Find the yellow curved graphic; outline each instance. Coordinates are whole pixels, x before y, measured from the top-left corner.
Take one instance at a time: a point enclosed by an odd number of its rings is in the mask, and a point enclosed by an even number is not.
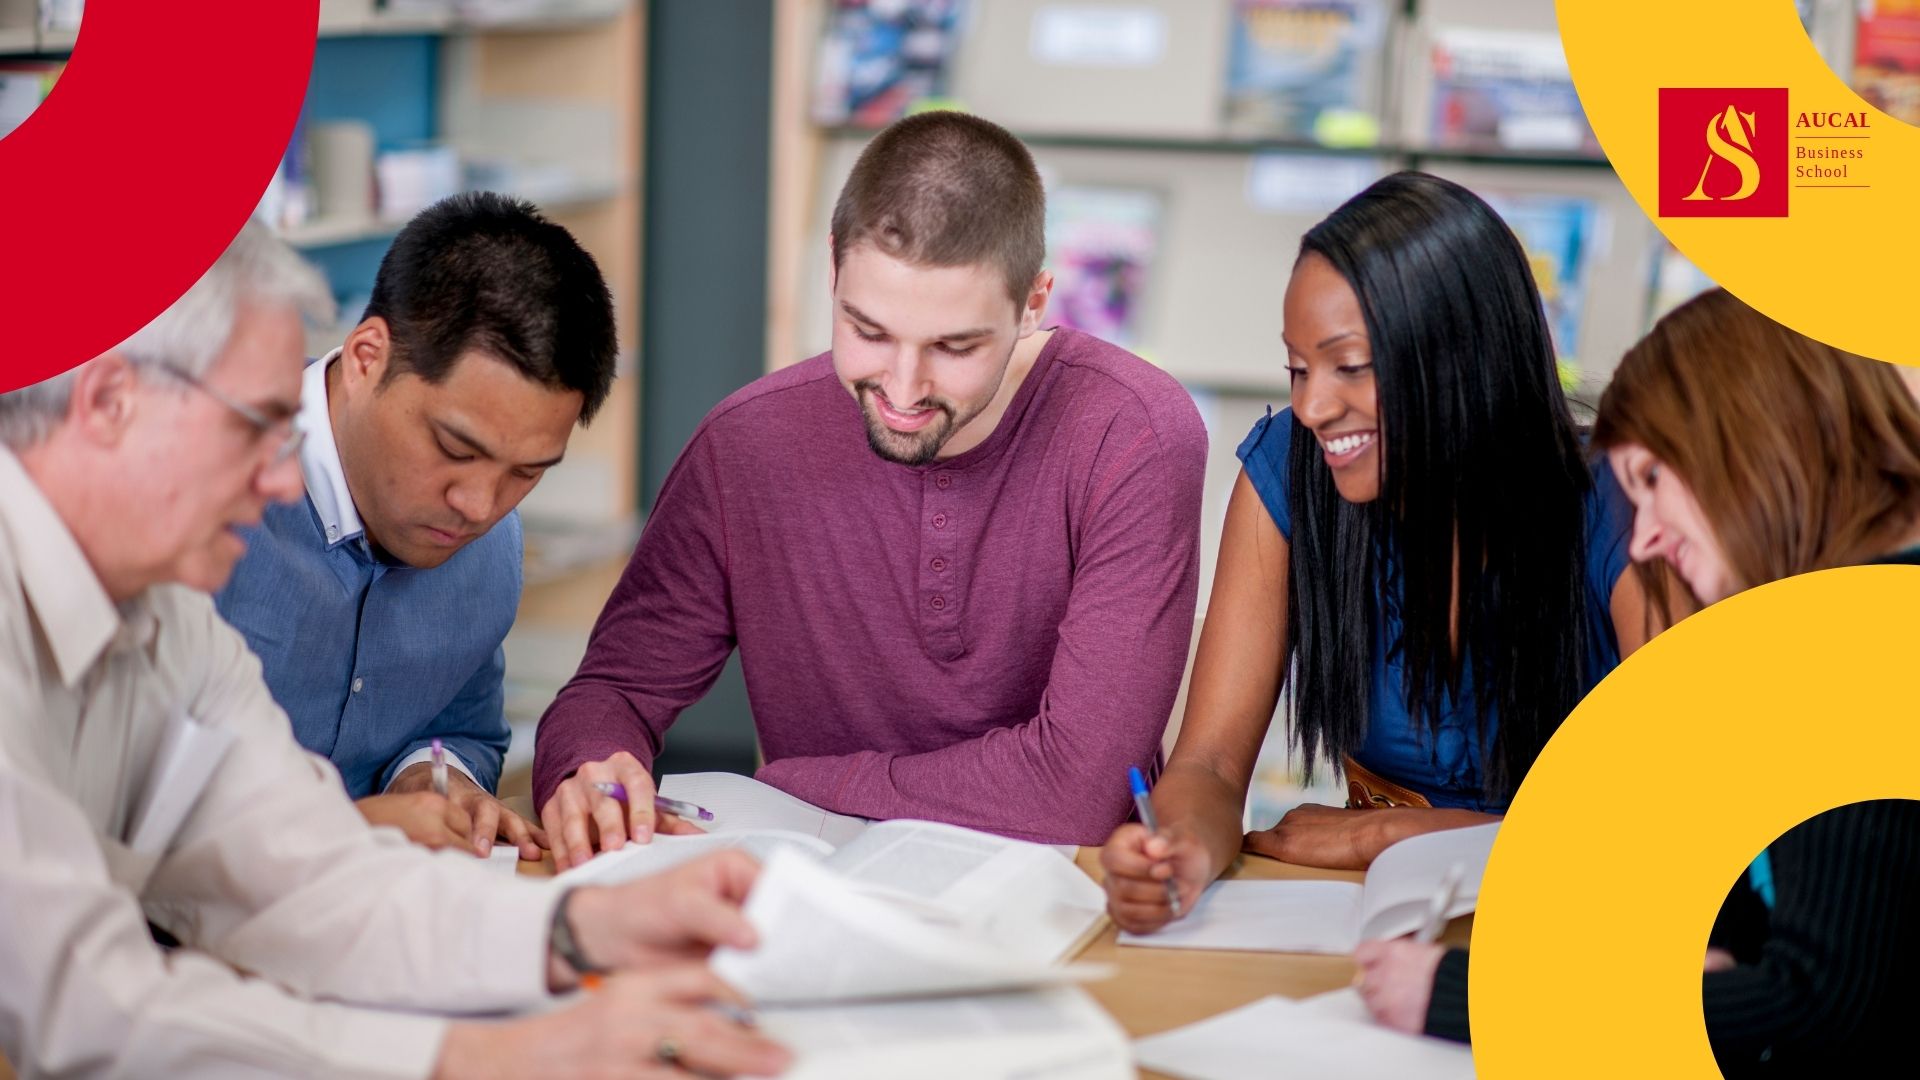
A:
[[[1684,620],[1629,658],[1584,699],[1540,755],[1511,806],[1484,878],[1473,935],[1470,997],[1477,1075],[1484,1080],[1649,1077],[1720,1080],[1702,1019],[1702,960],[1712,922],[1731,886],[1760,851],[1795,824],[1832,807],[1875,798],[1920,798],[1920,726],[1912,699],[1913,612],[1920,611],[1920,567],[1874,566],[1826,571],[1750,589]]]
[[[1920,334],[1911,317],[1914,289],[1913,252],[1920,249],[1920,130],[1877,109],[1844,83],[1816,53],[1789,0],[1557,0],[1559,27],[1576,87],[1592,127],[1627,190],[1674,245],[1711,277],[1766,314],[1804,333],[1859,354],[1920,366]],[[1791,151],[1785,176],[1772,181],[1790,184],[1785,217],[1661,216],[1661,88],[1785,88]],[[1703,141],[1698,123],[1688,123],[1683,186],[1666,190],[1669,204],[1709,209],[1707,201],[1691,200],[1690,186],[1730,215],[1760,199],[1738,202],[1721,193],[1739,169],[1740,193],[1765,179],[1743,167],[1743,137],[1781,135],[1743,125],[1747,118],[1720,113]]]

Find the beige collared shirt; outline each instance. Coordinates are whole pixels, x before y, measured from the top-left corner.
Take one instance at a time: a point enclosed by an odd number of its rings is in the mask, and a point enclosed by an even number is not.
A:
[[[0,1051],[25,1077],[126,1075],[418,1077],[431,1071],[447,1021],[417,1013],[527,1008],[545,999],[546,931],[556,893],[548,883],[504,879],[471,856],[413,848],[395,831],[370,829],[348,800],[330,764],[301,750],[262,681],[258,662],[204,594],[164,585],[118,607],[109,599],[70,532],[12,454],[0,447]],[[145,854],[131,845],[136,819],[164,759],[163,741],[181,716],[231,733],[231,744],[175,830]],[[175,933],[186,947],[166,954],[149,938],[147,918]]]

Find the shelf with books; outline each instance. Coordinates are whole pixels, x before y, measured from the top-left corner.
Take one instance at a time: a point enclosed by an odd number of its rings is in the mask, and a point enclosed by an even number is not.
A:
[[[537,4],[519,3],[461,10],[445,6],[397,10],[380,9],[355,11],[348,5],[323,9],[318,29],[320,37],[370,36],[413,34],[512,32],[573,29],[614,20],[633,5],[636,0],[575,0],[571,2]]]

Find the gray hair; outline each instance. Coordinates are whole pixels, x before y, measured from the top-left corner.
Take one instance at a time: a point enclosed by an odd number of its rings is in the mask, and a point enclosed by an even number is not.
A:
[[[167,365],[197,376],[204,374],[225,349],[244,305],[291,308],[313,323],[326,326],[334,317],[335,305],[325,281],[315,269],[258,222],[249,221],[211,268],[183,295],[156,318],[112,350],[139,368]],[[65,416],[77,368],[0,396],[0,442],[17,449],[43,440]]]

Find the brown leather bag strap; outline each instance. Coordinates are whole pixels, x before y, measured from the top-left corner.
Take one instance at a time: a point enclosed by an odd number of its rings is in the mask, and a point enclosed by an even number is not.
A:
[[[1343,765],[1348,787],[1348,809],[1363,809],[1406,807],[1431,808],[1431,804],[1426,797],[1405,787],[1386,780],[1361,765],[1349,755],[1344,755]]]

